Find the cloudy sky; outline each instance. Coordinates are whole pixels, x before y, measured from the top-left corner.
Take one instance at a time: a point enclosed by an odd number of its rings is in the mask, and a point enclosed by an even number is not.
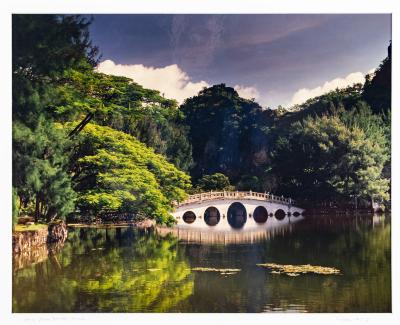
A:
[[[160,90],[167,97],[177,99],[180,103],[186,98],[194,95],[205,86],[221,83],[234,87],[243,97],[256,99],[262,106],[274,108],[278,105],[288,106],[299,103],[330,90],[365,80],[363,76],[379,65],[380,61],[386,57],[388,45],[391,39],[391,15],[263,15],[259,15],[94,15],[94,20],[91,26],[91,36],[94,44],[99,46],[102,56],[98,70],[105,73],[127,76],[146,87]]]

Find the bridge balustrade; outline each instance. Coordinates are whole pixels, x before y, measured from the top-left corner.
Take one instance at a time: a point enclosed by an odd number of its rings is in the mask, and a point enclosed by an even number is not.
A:
[[[179,206],[200,202],[212,200],[221,198],[234,199],[254,199],[262,201],[276,202],[280,203],[289,204],[293,205],[295,201],[289,198],[285,198],[282,196],[278,196],[268,193],[264,193],[249,191],[217,191],[215,192],[212,191],[191,195],[184,201],[175,203]]]

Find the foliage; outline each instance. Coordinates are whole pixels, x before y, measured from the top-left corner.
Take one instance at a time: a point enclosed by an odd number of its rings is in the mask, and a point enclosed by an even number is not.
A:
[[[380,65],[373,74],[367,76],[366,81],[364,85],[363,92],[363,97],[366,101],[371,107],[375,113],[383,113],[387,114],[391,108],[391,43],[388,48],[388,56],[384,59]]]
[[[243,175],[237,185],[238,190],[246,190],[244,191],[251,190],[256,191],[260,191],[263,189],[260,189],[260,180],[257,176],[253,175]]]
[[[182,170],[188,170],[192,162],[191,153],[191,147],[187,139],[187,129],[183,124],[183,114],[177,107],[176,101],[164,98],[158,91],[144,88],[128,78],[103,74],[90,70],[67,70],[64,75],[65,82],[57,88],[60,99],[58,103],[52,107],[52,113],[54,117],[61,121],[81,120],[90,113],[92,117],[91,120],[101,125],[107,126],[134,136],[140,141],[153,148],[158,153],[167,156],[169,161]]]
[[[183,302],[193,294],[194,284],[194,276],[183,250],[177,249],[177,239],[172,237],[161,238],[153,233],[144,234],[131,228],[107,229],[86,228],[71,230],[62,251],[40,263],[22,269],[17,272],[13,280],[14,289],[13,312],[163,312],[174,311],[174,307]],[[117,291],[119,299],[114,299]],[[62,271],[63,277],[59,278]]]
[[[88,27],[90,23],[87,19],[74,15],[59,15],[35,14],[31,15],[21,14],[15,14],[12,19],[13,43],[12,41],[13,63],[13,72],[19,76],[23,76],[30,80],[39,81],[51,81],[59,77],[65,69],[81,63],[81,60],[85,59],[94,66],[96,63],[97,48],[93,47],[89,39]]]
[[[13,119],[23,120],[26,124],[35,123],[38,114],[47,113],[47,108],[54,100],[54,84],[62,82],[65,69],[93,66],[97,63],[97,48],[93,47],[88,37],[88,27],[90,23],[84,18],[73,15],[64,16],[60,15],[24,15],[18,14],[13,16],[12,22],[13,28],[12,51],[13,91]]]
[[[264,114],[260,106],[253,101],[241,98],[233,88],[220,84],[202,90],[197,96],[187,99],[181,107],[185,115],[185,122],[190,127],[189,137],[193,150],[193,159],[195,163],[191,171],[192,177],[196,180],[203,176],[218,173],[223,173],[235,184],[244,171],[250,171],[255,169],[267,159],[265,154],[268,144],[268,140],[265,135],[268,128],[268,116]]]
[[[230,190],[231,186],[228,177],[221,173],[216,173],[212,175],[204,175],[198,182],[197,187],[200,192],[209,191],[215,190],[213,191]]]
[[[12,228],[14,229],[18,219],[19,211],[20,208],[19,203],[19,198],[16,190],[14,189],[16,188],[12,188]]]
[[[13,15],[13,48],[12,55],[13,89],[13,185],[22,203],[24,209],[35,204],[35,220],[45,215],[48,221],[58,214],[61,218],[73,210],[75,194],[72,189],[70,177],[66,173],[67,155],[65,151],[68,142],[64,133],[54,128],[53,122],[48,113],[48,106],[55,101],[54,85],[61,82],[65,69],[76,68],[82,65],[95,64],[97,49],[92,46],[88,38],[88,21],[78,16],[40,15],[19,15]]]
[[[36,129],[31,129],[21,122],[17,121],[13,122],[13,184],[24,206],[33,200],[35,203],[35,217],[36,221],[41,217],[46,217],[49,221],[57,215],[62,218],[73,211],[74,205],[75,194],[72,187],[70,178],[66,171],[69,157],[65,155],[65,150],[69,143],[63,131],[55,129],[52,123],[41,115],[38,119]]]
[[[127,134],[108,127],[92,124],[88,124],[79,137],[79,145],[73,155],[71,170],[76,185],[75,189],[79,195],[77,203],[79,211],[95,215],[110,212],[131,212],[153,218],[162,223],[171,223],[171,218],[169,214],[173,207],[173,200],[182,201],[186,196],[185,192],[190,186],[190,177],[177,169],[162,156],[157,154],[133,137]],[[73,128],[74,124],[65,124],[67,129]]]
[[[273,173],[278,175],[281,188],[284,193],[296,195],[297,198],[317,200],[338,197],[359,197],[381,201],[388,199],[388,180],[382,177],[383,166],[388,157],[388,153],[385,146],[385,138],[381,128],[369,129],[370,135],[360,127],[349,122],[349,117],[353,113],[345,115],[348,126],[337,116],[326,116],[313,118],[309,117],[302,122],[293,123],[288,137],[279,138],[274,155]]]
[[[159,221],[167,222],[173,200],[184,197],[184,191],[190,183],[188,177],[177,170],[163,158],[155,154],[132,137],[123,139],[126,143],[114,143],[117,147],[126,145],[125,149],[113,152],[108,148],[99,149],[90,147],[100,134],[86,133],[86,143],[69,139],[65,129],[54,129],[54,120],[65,122],[79,120],[90,114],[93,122],[135,135],[158,152],[167,155],[170,161],[183,169],[188,169],[191,163],[191,146],[186,140],[186,128],[181,122],[183,117],[174,100],[165,99],[157,91],[145,89],[128,78],[109,76],[95,72],[92,68],[97,62],[97,48],[93,47],[89,39],[88,28],[90,22],[78,16],[36,15],[14,15],[13,23],[13,184],[22,204],[22,210],[35,214],[35,220],[44,217],[49,221],[57,215],[63,217],[74,210],[76,195],[72,187],[79,191],[78,208],[95,213],[109,211],[136,211],[153,217],[157,215]],[[81,166],[98,164],[99,170],[88,171]],[[69,155],[74,142],[80,151]],[[71,165],[79,170],[80,178],[76,173],[70,174]],[[129,158],[125,150],[139,150]],[[111,135],[106,132],[111,137],[116,135],[116,139],[121,139],[121,131]],[[108,170],[104,164],[116,166],[114,170]],[[97,191],[90,187],[94,185],[99,186]],[[101,147],[102,141],[96,144]]]

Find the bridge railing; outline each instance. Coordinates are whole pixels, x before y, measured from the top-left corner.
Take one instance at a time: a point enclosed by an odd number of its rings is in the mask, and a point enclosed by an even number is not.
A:
[[[283,196],[279,196],[264,192],[264,193],[249,191],[211,191],[192,195],[182,202],[177,202],[178,207],[179,206],[206,201],[218,199],[251,199],[256,200],[273,202],[293,205],[295,201],[290,198],[284,198]]]

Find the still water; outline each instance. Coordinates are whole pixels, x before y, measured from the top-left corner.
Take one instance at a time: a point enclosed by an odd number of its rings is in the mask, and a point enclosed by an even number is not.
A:
[[[262,235],[258,234],[253,235],[236,233],[225,235],[219,233],[197,236],[192,232],[140,231],[131,227],[106,229],[92,228],[71,228],[67,240],[62,247],[57,247],[38,255],[35,263],[24,267],[23,257],[14,255],[13,292],[13,312],[279,312],[391,312],[391,264],[390,217],[325,217],[300,218],[294,222],[286,217]],[[301,274],[295,277],[273,271],[256,265],[260,263],[303,264],[333,267],[340,270],[341,275]],[[236,271],[215,271],[215,269],[236,269]]]

